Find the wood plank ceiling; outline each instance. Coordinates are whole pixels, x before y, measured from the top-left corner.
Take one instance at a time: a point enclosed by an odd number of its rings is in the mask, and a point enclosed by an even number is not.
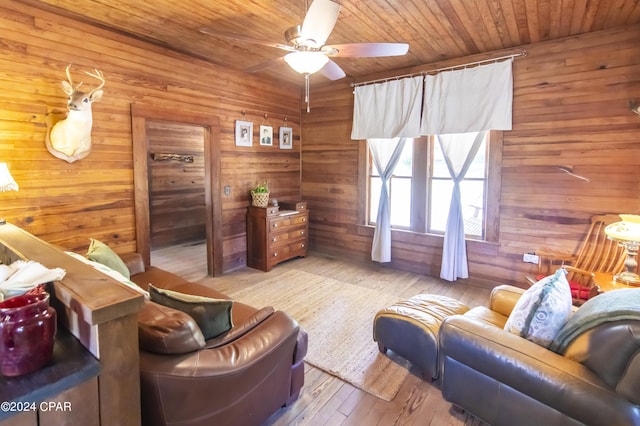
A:
[[[342,5],[338,22],[326,43],[331,44],[362,42],[407,42],[410,46],[407,56],[386,58],[334,58],[350,78],[355,79],[367,75],[507,48],[513,48],[537,42],[640,23],[640,1],[636,0],[333,0]],[[85,21],[94,23],[237,70],[243,70],[284,55],[284,50],[204,34],[200,29],[237,34],[270,42],[285,43],[284,31],[303,22],[307,0],[25,0],[28,4],[41,6]],[[259,73],[283,80],[303,82],[302,78],[282,63]]]

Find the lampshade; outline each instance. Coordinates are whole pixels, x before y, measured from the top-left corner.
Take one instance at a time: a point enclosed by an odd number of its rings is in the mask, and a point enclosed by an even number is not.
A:
[[[636,272],[638,265],[636,258],[638,250],[640,246],[640,216],[628,214],[620,214],[622,221],[608,225],[605,229],[605,233],[609,239],[617,241],[620,246],[624,247],[627,251],[627,257],[625,261],[625,270],[615,275],[614,280],[629,285],[640,286],[640,277]]]
[[[0,163],[0,192],[11,191],[18,191],[18,185],[12,176],[10,172],[6,163]]]
[[[290,67],[299,73],[304,74],[312,74],[323,68],[328,63],[329,59],[326,55],[320,52],[308,51],[298,51],[287,54],[284,58]]]
[[[640,215],[620,214],[622,221],[608,225],[605,229],[605,233],[610,239],[618,241],[631,241],[640,242]]]

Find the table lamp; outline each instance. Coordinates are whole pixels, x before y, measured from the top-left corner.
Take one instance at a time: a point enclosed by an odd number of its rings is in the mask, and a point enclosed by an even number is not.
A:
[[[636,260],[637,253],[640,245],[640,215],[620,214],[622,221],[608,225],[605,229],[605,233],[609,239],[617,241],[620,246],[625,248],[627,252],[627,257],[625,261],[625,270],[615,275],[613,280],[629,285],[640,286],[640,276],[636,273],[638,264]]]
[[[18,191],[18,185],[12,176],[10,172],[6,163],[0,163],[0,192],[11,191]],[[0,225],[6,223],[5,218],[0,218]]]

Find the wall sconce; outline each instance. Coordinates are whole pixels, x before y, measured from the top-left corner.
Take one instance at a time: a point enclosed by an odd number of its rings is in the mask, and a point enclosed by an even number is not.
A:
[[[10,172],[6,163],[0,163],[0,192],[13,191],[18,191],[19,187],[17,183],[12,176]],[[6,223],[5,218],[0,218],[0,225]]]

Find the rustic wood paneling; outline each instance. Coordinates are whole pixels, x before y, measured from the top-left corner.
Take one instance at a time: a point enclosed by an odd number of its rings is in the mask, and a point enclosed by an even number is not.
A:
[[[523,253],[545,247],[568,253],[574,253],[589,226],[589,218],[596,213],[640,213],[640,118],[628,110],[628,101],[640,98],[640,26],[636,25],[626,29],[609,31],[532,44],[526,47],[528,56],[514,60],[514,130],[503,133],[501,181],[497,243],[468,242],[470,276],[478,281],[523,284],[523,276],[536,266],[521,262]],[[357,186],[358,165],[358,142],[350,140],[353,101],[351,85],[339,82],[312,88],[313,107],[310,114],[303,114],[302,186],[304,199],[309,202],[311,247],[365,259],[370,258],[372,230],[362,226],[357,213],[359,199],[365,189]],[[392,266],[438,276],[441,262],[442,237],[397,232],[393,234]],[[513,52],[498,51],[490,55],[474,56],[401,70],[392,75],[419,70],[435,69]],[[557,166],[570,167],[574,173],[589,178],[588,182],[563,173]]]
[[[250,205],[249,188],[259,181],[269,180],[274,197],[293,200],[300,199],[300,89],[295,85],[245,74],[177,53],[147,42],[68,18],[19,2],[7,0],[0,6],[0,161],[7,161],[21,191],[0,193],[1,213],[7,220],[52,243],[80,252],[86,250],[90,237],[101,239],[119,252],[136,251],[136,222],[134,199],[131,104],[138,103],[165,109],[218,117],[221,129],[212,143],[220,144],[220,188],[230,186],[230,195],[221,197],[221,208],[225,219],[223,233],[224,271],[245,265],[245,247],[240,243],[244,238],[246,208]],[[52,156],[45,148],[46,114],[51,110],[66,110],[66,99],[59,82],[65,78],[64,68],[70,63],[76,80],[81,81],[84,70],[101,69],[106,79],[103,99],[93,104],[93,150],[85,159],[69,164]],[[254,147],[236,147],[234,142],[235,120],[243,119],[254,122]],[[274,147],[259,146],[256,141],[260,123],[274,126]],[[277,137],[279,126],[293,127],[293,150],[280,150]]]
[[[150,183],[149,187],[151,228],[150,235],[152,248],[175,244],[179,242],[206,238],[205,175],[204,147],[205,129],[201,126],[185,124],[147,121],[147,135],[150,158],[149,165]],[[184,159],[162,157],[162,153],[189,157]]]

